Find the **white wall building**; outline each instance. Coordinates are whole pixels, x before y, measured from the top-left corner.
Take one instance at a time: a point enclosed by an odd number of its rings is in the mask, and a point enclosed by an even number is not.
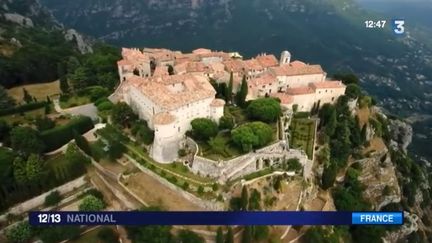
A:
[[[140,118],[147,121],[149,127],[155,131],[155,136],[153,145],[151,151],[151,156],[157,161],[163,163],[169,163],[177,159],[177,153],[185,133],[191,129],[191,121],[196,118],[208,118],[218,122],[223,113],[225,102],[219,99],[215,99],[215,91],[208,81],[207,77],[202,75],[185,74],[181,75],[177,75],[147,78],[143,78],[136,76],[128,77],[122,84],[121,91],[123,95],[123,100],[130,105],[132,109],[136,111]]]

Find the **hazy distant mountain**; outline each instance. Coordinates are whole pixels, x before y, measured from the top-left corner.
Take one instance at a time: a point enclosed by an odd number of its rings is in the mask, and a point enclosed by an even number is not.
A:
[[[61,22],[82,32],[121,46],[137,46],[164,47],[186,51],[199,47],[205,47],[222,50],[236,50],[249,57],[261,52],[278,54],[285,49],[291,51],[294,57],[313,63],[320,63],[331,73],[339,71],[353,71],[359,74],[366,89],[372,94],[377,96],[384,106],[399,115],[410,115],[414,113],[432,113],[432,51],[424,41],[430,33],[422,31],[423,36],[412,35],[411,25],[407,24],[408,35],[401,37],[392,33],[390,18],[385,29],[366,29],[364,21],[370,19],[379,20],[383,14],[371,14],[358,8],[354,1],[350,0],[140,0],[42,0]],[[426,137],[432,137],[430,126],[424,132]]]

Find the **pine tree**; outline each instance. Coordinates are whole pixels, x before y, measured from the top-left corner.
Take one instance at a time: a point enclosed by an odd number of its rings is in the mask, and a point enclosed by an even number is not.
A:
[[[242,81],[240,89],[237,94],[236,96],[237,100],[237,104],[241,107],[245,107],[247,95],[248,93],[248,85],[246,80],[246,76],[244,74]]]
[[[232,104],[232,100],[233,84],[233,72],[231,72],[230,77],[229,83],[225,90],[225,94],[226,102],[230,104],[231,102]]]
[[[216,243],[224,243],[224,239],[223,236],[224,238],[223,232],[221,227],[218,227],[216,235]]]
[[[247,187],[245,186],[243,186],[241,194],[241,209],[245,211],[246,209],[247,211],[248,199],[249,201]]]
[[[231,227],[228,227],[228,229],[225,239],[225,243],[234,243],[234,237],[233,232]]]
[[[33,98],[24,87],[23,90],[23,99],[26,103],[30,103],[33,102],[34,99]]]

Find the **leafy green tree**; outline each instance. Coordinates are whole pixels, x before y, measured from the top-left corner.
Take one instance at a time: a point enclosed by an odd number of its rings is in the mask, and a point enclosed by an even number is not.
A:
[[[178,237],[179,242],[196,243],[203,243],[205,242],[204,238],[203,238],[192,231],[186,230],[182,230],[178,233]]]
[[[11,128],[8,123],[4,120],[0,119],[0,141],[4,141],[5,139],[9,137],[9,135]]]
[[[112,228],[108,227],[104,227],[98,232],[97,236],[101,243],[118,243],[119,241],[119,236]]]
[[[74,132],[74,140],[77,146],[85,153],[90,156],[92,155],[92,151],[89,143],[86,138],[82,135],[75,131]]]
[[[205,141],[212,137],[216,136],[218,132],[218,128],[217,124],[213,121],[209,119],[205,118],[195,118],[191,123],[192,129],[192,133],[195,138]]]
[[[228,227],[227,233],[225,237],[225,243],[234,243],[234,237],[233,232],[231,227]]]
[[[65,159],[71,163],[71,164],[82,165],[86,163],[90,163],[90,161],[78,148],[76,144],[71,143],[68,146],[65,153]]]
[[[248,152],[252,150],[252,148],[258,144],[258,138],[254,133],[254,132],[251,128],[251,127],[244,125],[241,126],[231,131],[231,135],[233,142],[241,148],[244,152]]]
[[[254,239],[257,241],[261,241],[267,239],[269,235],[269,230],[268,226],[262,225],[258,225],[260,226],[254,226]]]
[[[358,243],[368,242],[369,243],[381,243],[382,239],[381,238],[385,236],[386,231],[385,228],[378,226],[365,226],[361,227],[354,227],[351,231],[353,242]]]
[[[324,167],[324,169],[322,177],[322,181],[321,185],[322,189],[326,190],[333,186],[334,183],[336,179],[337,172],[337,168],[335,164],[333,163],[332,163],[328,166]]]
[[[226,129],[231,130],[234,126],[234,122],[232,117],[226,116],[222,116],[219,121],[219,128],[222,129]]]
[[[359,146],[363,143],[362,138],[360,125],[358,116],[354,117],[356,118],[351,118],[349,119],[350,137],[350,141],[354,149],[355,148]]]
[[[123,127],[130,127],[137,118],[137,116],[133,111],[127,104],[123,102],[118,102],[120,103],[115,104],[112,109],[111,112],[111,117],[114,124],[117,124],[122,126]]]
[[[82,230],[79,226],[44,226],[44,227],[40,229],[40,233],[38,235],[41,240],[45,243],[57,243],[65,240],[72,239],[76,239],[80,234]]]
[[[359,80],[357,76],[353,74],[334,74],[333,77],[333,79],[337,80],[341,80],[344,84],[348,85],[349,84],[358,84],[359,82]]]
[[[5,232],[7,240],[12,243],[23,243],[27,242],[31,239],[32,235],[32,231],[30,225],[26,222],[22,222],[15,225],[13,226]]]
[[[75,72],[75,70],[79,68],[81,65],[78,59],[74,56],[70,56],[68,59],[66,64],[67,74],[71,74]]]
[[[34,99],[28,92],[24,87],[23,89],[23,99],[27,104],[33,102],[34,100]]]
[[[346,88],[345,95],[352,99],[355,99],[361,96],[362,95],[361,88],[356,84],[348,84]]]
[[[37,117],[34,122],[39,132],[51,129],[55,127],[55,122],[49,118],[45,116],[46,117]]]
[[[233,72],[231,72],[230,75],[230,77],[228,85],[226,86],[225,93],[226,102],[229,104],[232,102],[233,83]]]
[[[253,122],[251,123],[247,123],[232,130],[231,135],[233,142],[238,146],[245,152],[249,152],[255,147],[259,147],[263,146],[267,144],[272,140],[273,136],[273,132],[272,128],[268,125],[264,123],[260,122]]]
[[[241,194],[241,210],[246,211],[247,209],[249,199],[247,187],[245,186],[243,186]]]
[[[252,101],[247,108],[247,113],[250,118],[265,122],[275,122],[280,115],[281,113],[281,108],[280,104],[276,99],[272,98],[261,98]]]
[[[36,183],[41,180],[42,176],[42,161],[39,156],[40,155],[32,154],[28,157],[26,164],[26,169],[25,167],[27,180],[30,183]]]
[[[236,96],[237,100],[237,104],[241,107],[245,107],[246,103],[246,100],[248,92],[248,85],[246,80],[246,76],[244,75],[242,79],[240,90],[238,91]]]
[[[216,240],[215,238],[216,243],[224,243],[224,236],[223,232],[222,227],[218,227],[216,234]]]
[[[143,242],[150,243],[173,243],[176,241],[175,240],[170,231],[171,231],[171,226],[140,226],[138,227],[126,227],[127,232],[128,234],[128,238],[134,243],[139,243]]]
[[[58,204],[62,199],[62,197],[58,190],[54,190],[56,191],[53,191],[45,197],[44,205],[47,206],[54,206]]]
[[[44,151],[45,147],[43,142],[40,137],[39,133],[33,129],[29,127],[23,127],[20,126],[13,128],[10,134],[11,145],[13,149],[19,152],[25,156],[27,156],[32,153],[40,154]]]
[[[336,130],[337,125],[336,110],[334,109],[332,109],[325,128],[325,132],[327,136],[332,137],[334,134]]]
[[[0,85],[0,110],[7,109],[14,107],[16,103],[14,99],[10,96],[9,95],[4,87]]]
[[[84,89],[84,88],[88,87],[91,80],[89,80],[91,71],[86,67],[79,66],[74,72],[69,74],[69,80],[71,87],[74,92],[77,92]]]
[[[105,208],[105,206],[104,202],[100,199],[92,195],[87,195],[81,202],[79,205],[79,210],[82,211],[100,211]]]

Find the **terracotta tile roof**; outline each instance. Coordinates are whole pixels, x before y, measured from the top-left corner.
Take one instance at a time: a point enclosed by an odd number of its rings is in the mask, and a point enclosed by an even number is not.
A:
[[[153,120],[154,124],[161,125],[165,125],[173,123],[176,119],[175,116],[174,116],[169,113],[165,112],[161,112],[153,116]]]
[[[275,67],[270,68],[271,72],[272,72],[277,76],[295,76],[299,75],[318,74],[323,74],[324,72],[320,65],[306,65],[308,64],[302,65],[298,63],[295,63],[293,67],[293,65],[286,65]]]
[[[295,68],[299,68],[307,66],[308,65],[303,62],[296,60],[295,60],[290,63],[288,64],[291,66]]]
[[[275,56],[273,55],[259,55],[261,56],[257,56],[256,59],[263,67],[267,68],[277,66],[279,64]]]
[[[297,88],[291,88],[287,89],[286,93],[290,95],[302,95],[311,94],[315,93],[314,89],[313,89],[309,87],[299,87]]]
[[[211,71],[211,68],[204,64],[205,63],[199,62],[188,62],[186,66],[186,72],[200,72],[207,73]]]
[[[242,60],[230,60],[228,61],[224,61],[223,63],[225,66],[226,71],[231,72],[242,72],[246,70],[246,66],[244,64]]]
[[[321,82],[318,82],[310,83],[309,86],[314,89],[330,89],[341,88],[345,88],[346,86],[340,81],[325,81]]]
[[[147,78],[133,77],[129,77],[125,82],[138,88],[143,94],[145,96],[156,104],[162,107],[166,110],[172,110],[190,103],[209,98],[214,98],[216,92],[208,81],[208,77],[201,75],[183,74],[185,75],[176,75],[156,77]],[[181,85],[181,89],[178,91],[173,91],[170,87],[170,85]]]
[[[290,95],[283,93],[272,93],[271,96],[272,97],[278,98],[281,102],[281,104],[292,104],[294,102],[294,98]]]
[[[276,77],[272,75],[267,73],[267,74],[260,75],[259,77],[254,78],[249,81],[250,84],[257,86],[265,85],[274,83],[276,81]]]
[[[262,70],[265,68],[255,59],[248,59],[250,60],[243,61],[243,65],[245,66],[247,70]]]

